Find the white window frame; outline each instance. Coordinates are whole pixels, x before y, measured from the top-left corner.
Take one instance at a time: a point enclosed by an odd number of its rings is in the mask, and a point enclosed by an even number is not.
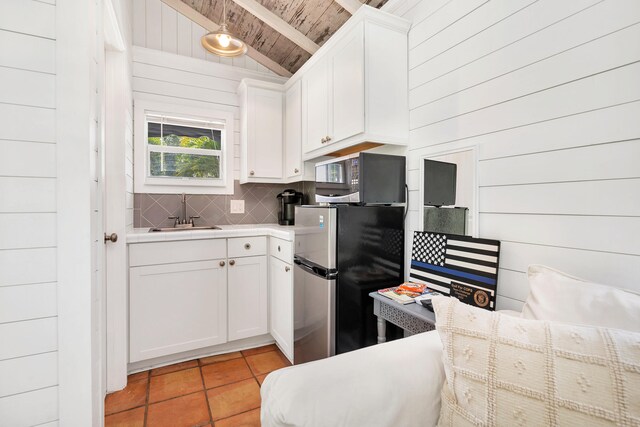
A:
[[[233,170],[235,127],[233,112],[217,110],[211,110],[184,105],[161,103],[143,100],[135,100],[134,112],[134,193],[166,194],[233,194]],[[221,174],[219,179],[211,179],[180,177],[149,177],[149,151],[147,138],[148,120],[150,116],[171,118],[178,122],[198,121],[219,124],[221,128],[221,151],[220,162]],[[178,152],[183,151],[193,154],[199,154],[198,151],[207,152],[203,154],[211,154],[211,150],[186,149],[178,147],[167,147],[160,146],[154,147],[154,151]]]

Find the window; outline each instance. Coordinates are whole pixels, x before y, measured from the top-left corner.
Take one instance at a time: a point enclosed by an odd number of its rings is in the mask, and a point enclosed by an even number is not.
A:
[[[166,117],[149,115],[147,119],[147,147],[149,159],[148,177],[175,177],[201,179],[221,179],[222,135],[224,128],[217,124],[198,121],[188,122]]]
[[[172,106],[143,102],[136,102],[135,191],[147,193],[193,193],[230,194],[233,188],[232,175],[232,143],[229,147],[227,135],[233,135],[233,117],[231,113],[200,110],[178,105]]]

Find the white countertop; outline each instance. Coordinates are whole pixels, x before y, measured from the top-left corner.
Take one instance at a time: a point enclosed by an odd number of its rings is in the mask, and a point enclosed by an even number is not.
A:
[[[290,241],[294,240],[296,226],[283,226],[276,224],[248,224],[244,225],[219,225],[220,230],[197,230],[181,231],[159,232],[149,232],[149,228],[136,228],[129,232],[126,237],[127,243],[136,243],[166,241],[178,241],[204,239],[256,236],[262,235],[275,237]]]

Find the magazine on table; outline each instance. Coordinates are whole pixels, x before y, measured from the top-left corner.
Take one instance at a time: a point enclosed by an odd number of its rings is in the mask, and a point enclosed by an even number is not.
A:
[[[402,304],[407,304],[417,302],[416,298],[420,298],[424,295],[433,297],[434,291],[429,290],[425,284],[410,282],[406,282],[398,286],[379,290],[378,291],[379,294],[391,299]]]

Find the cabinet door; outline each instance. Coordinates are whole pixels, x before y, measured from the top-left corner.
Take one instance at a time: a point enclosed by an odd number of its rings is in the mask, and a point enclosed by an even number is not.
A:
[[[270,330],[272,335],[286,356],[293,362],[293,270],[291,265],[271,255],[270,262]]]
[[[330,143],[337,142],[358,134],[365,131],[365,112],[364,108],[365,94],[364,39],[364,27],[361,22],[342,42],[337,45],[331,58],[332,86],[333,97],[331,106],[333,126]]]
[[[326,144],[322,141],[328,136],[329,120],[329,94],[328,89],[329,85],[328,62],[326,59],[322,59],[308,71],[303,78],[304,92],[305,90],[303,107],[305,111],[304,119],[305,123],[305,151],[308,152],[322,147]]]
[[[138,267],[130,268],[129,306],[130,330],[130,362],[134,362],[224,343],[227,339],[227,269],[223,260],[217,260]]]
[[[301,81],[299,80],[287,90],[285,98],[285,169],[284,174],[285,178],[294,178],[302,175],[302,98]]]
[[[283,172],[283,96],[281,91],[258,88],[248,88],[247,115],[248,126],[247,145],[247,178],[260,178],[281,179]]]
[[[243,258],[234,258],[229,260],[228,279],[228,333],[229,341],[246,338],[268,333],[267,311],[268,297],[268,289],[267,256],[254,256]]]

